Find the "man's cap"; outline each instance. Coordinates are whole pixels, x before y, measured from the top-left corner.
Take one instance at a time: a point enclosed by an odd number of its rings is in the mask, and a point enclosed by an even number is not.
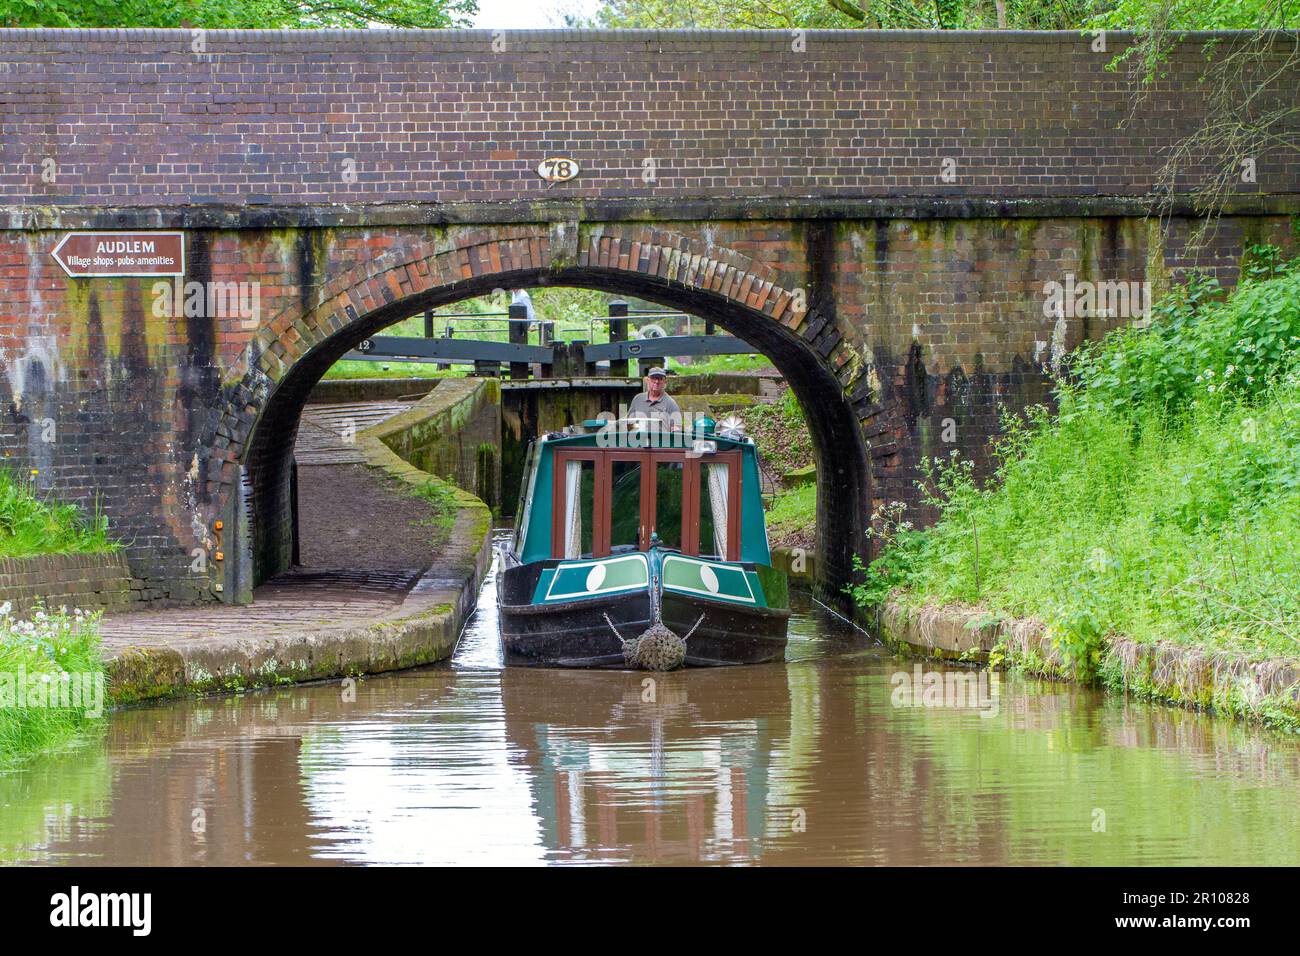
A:
[[[661,367],[651,367],[648,373],[648,377],[666,377],[666,371]]]

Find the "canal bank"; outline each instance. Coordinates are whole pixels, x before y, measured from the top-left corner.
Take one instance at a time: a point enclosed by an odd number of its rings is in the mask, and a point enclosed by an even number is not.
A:
[[[1240,718],[1290,730],[1300,729],[1300,661],[1277,658],[1251,659],[1242,655],[1167,642],[1141,643],[1120,635],[1106,636],[1098,659],[1082,666],[1063,653],[1045,622],[991,614],[988,610],[934,605],[915,607],[895,594],[880,607],[875,626],[881,639],[892,648],[919,655],[977,664],[1055,680],[1101,684],[1116,692],[1196,710]]]
[[[296,566],[255,589],[253,604],[182,608],[108,616],[101,625],[111,701],[117,705],[162,698],[236,691],[250,688],[393,671],[447,659],[474,605],[490,560],[491,509],[475,495],[404,460],[392,449],[409,447],[474,483],[481,476],[457,458],[457,449],[475,449],[453,427],[436,433],[430,423],[478,421],[462,411],[480,403],[479,391],[495,386],[466,380],[445,384],[414,403],[332,406],[303,421],[298,444],[300,487],[311,490],[313,515],[303,526],[315,529],[315,539],[301,545],[312,566]]]

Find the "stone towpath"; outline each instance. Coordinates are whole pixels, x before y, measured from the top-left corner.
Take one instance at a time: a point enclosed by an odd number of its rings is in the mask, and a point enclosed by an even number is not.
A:
[[[472,542],[471,517],[461,513],[446,545],[436,555],[431,548],[428,504],[403,489],[397,481],[370,465],[354,436],[411,406],[405,402],[367,402],[308,407],[303,414],[294,451],[298,466],[301,565],[257,587],[251,606],[217,605],[122,614],[105,618],[101,628],[114,700],[125,702],[193,691],[215,690],[384,670],[441,659],[450,653],[465,615],[473,605],[486,551]]]

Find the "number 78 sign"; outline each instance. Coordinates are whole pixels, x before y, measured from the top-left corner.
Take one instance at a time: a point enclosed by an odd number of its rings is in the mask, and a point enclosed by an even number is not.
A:
[[[550,157],[541,161],[536,168],[537,174],[543,179],[552,183],[572,180],[578,175],[580,168],[577,162],[571,158],[559,157]]]

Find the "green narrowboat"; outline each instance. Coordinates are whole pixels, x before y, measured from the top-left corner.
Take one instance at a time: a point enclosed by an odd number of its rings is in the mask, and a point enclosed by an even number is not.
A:
[[[785,573],[772,568],[761,494],[757,447],[736,428],[719,428],[707,417],[671,431],[648,419],[597,420],[544,436],[529,447],[514,537],[502,547],[498,595],[501,636],[507,665],[667,670],[682,666],[715,666],[780,660],[784,656],[789,615]]]

